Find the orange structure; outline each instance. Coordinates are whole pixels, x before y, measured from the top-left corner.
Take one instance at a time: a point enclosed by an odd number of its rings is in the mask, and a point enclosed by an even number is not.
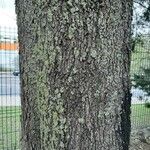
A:
[[[0,42],[0,50],[5,50],[14,51],[18,50],[19,43],[18,45],[18,43],[4,42]]]

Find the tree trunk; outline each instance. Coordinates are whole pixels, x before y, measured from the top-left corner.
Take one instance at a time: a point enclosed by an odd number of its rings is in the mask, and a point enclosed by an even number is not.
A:
[[[130,56],[130,43],[131,31],[132,9],[132,0],[54,0],[16,0],[16,8],[19,34],[21,86],[22,118],[22,150],[128,150],[130,131],[130,82],[129,78]]]

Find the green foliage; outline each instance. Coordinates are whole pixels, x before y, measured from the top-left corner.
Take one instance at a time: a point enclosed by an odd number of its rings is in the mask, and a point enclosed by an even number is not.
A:
[[[143,15],[142,13],[141,19],[146,22],[149,22],[150,20],[150,0],[135,0],[135,3],[138,3],[143,9],[144,7]]]
[[[138,35],[140,36],[133,37],[134,42],[134,46],[132,52],[131,67],[130,73],[131,73],[132,78],[134,78],[134,74],[143,74],[143,68],[150,68],[150,48],[149,50],[150,46],[150,36],[148,35]]]
[[[150,2],[149,0],[148,6],[145,10],[143,14],[143,17],[145,21],[149,22],[150,20]]]
[[[150,102],[145,102],[145,106],[146,108],[150,108]]]
[[[134,77],[135,85],[133,86],[138,87],[146,92],[149,97],[150,95],[150,68],[147,69],[143,69],[143,74],[141,75],[136,75],[135,73]]]
[[[135,49],[136,45],[140,45],[142,48],[144,45],[144,41],[141,35],[136,35],[138,36],[132,37],[131,41],[132,47],[132,51],[135,52],[136,51],[136,47]]]
[[[134,0],[134,5],[133,9],[134,9],[133,11],[134,13],[132,25],[133,25],[133,31],[134,35],[137,34],[135,35],[139,34],[143,34],[143,30],[145,33],[145,30],[147,34],[148,33],[147,30],[148,32],[147,28],[148,30],[150,26],[149,21],[150,23],[150,0]]]

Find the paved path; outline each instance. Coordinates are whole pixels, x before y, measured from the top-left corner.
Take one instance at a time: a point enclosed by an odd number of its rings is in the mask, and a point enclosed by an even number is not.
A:
[[[132,97],[131,105],[132,104],[144,104],[145,102],[145,100],[138,100],[140,99],[136,97]],[[150,99],[149,98],[149,100],[150,100]]]
[[[21,105],[20,100],[20,96],[19,95],[17,96],[12,96],[6,95],[8,96],[0,96],[0,106],[20,106]]]
[[[12,72],[6,73],[4,73],[0,72],[0,95],[19,95],[20,91],[20,87],[19,82],[20,82],[19,80],[19,76],[14,76]]]
[[[14,76],[12,72],[0,72],[0,106],[20,106],[20,95],[19,97],[20,92],[19,77],[20,76]],[[140,96],[145,98],[145,94],[142,90],[135,88],[137,89],[133,88],[131,89],[132,95],[132,104],[142,104],[146,102],[143,100],[139,100],[139,98]],[[150,102],[150,97],[147,97],[149,100]]]
[[[12,95],[8,95],[4,96],[0,96],[0,106],[20,106],[21,104],[20,100],[20,96],[19,95],[15,96],[16,95],[10,96]],[[134,97],[132,99],[132,104],[143,104],[146,102],[143,100],[138,100],[138,98]]]

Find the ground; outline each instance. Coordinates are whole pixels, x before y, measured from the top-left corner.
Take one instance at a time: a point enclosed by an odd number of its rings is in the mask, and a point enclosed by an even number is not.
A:
[[[150,127],[146,127],[144,128],[140,128],[132,130],[131,134],[130,143],[130,150],[150,150]]]
[[[132,112],[131,119],[132,125],[132,129],[130,141],[131,145],[130,146],[130,150],[150,150],[150,108],[146,108],[144,105],[140,104],[135,104],[137,105],[132,105]]]

